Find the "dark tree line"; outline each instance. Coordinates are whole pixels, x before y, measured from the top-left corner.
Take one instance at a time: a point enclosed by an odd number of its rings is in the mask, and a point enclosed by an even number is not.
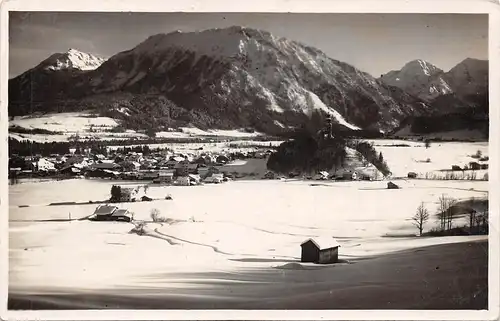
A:
[[[274,172],[286,174],[293,172],[316,172],[328,168],[337,168],[342,166],[345,162],[347,156],[345,148],[347,143],[342,138],[324,139],[320,137],[316,137],[309,131],[304,129],[295,133],[292,138],[280,145],[275,153],[271,154],[268,160],[267,167]]]
[[[107,154],[106,145],[100,142],[93,141],[79,142],[48,142],[42,143],[25,140],[26,141],[19,141],[15,139],[9,139],[8,143],[9,155],[29,156],[38,155],[44,156],[46,157],[55,154],[62,155],[70,153],[70,149],[76,149],[75,154],[82,154],[85,149],[90,149],[90,152],[94,154]]]
[[[383,154],[377,152],[373,144],[373,143],[365,141],[351,141],[349,144],[352,148],[359,152],[368,162],[372,164],[385,176],[390,175],[391,172],[386,162],[383,157]]]

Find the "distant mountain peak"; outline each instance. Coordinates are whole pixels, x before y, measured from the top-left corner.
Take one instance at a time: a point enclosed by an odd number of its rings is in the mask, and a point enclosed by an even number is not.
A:
[[[454,69],[462,68],[475,69],[488,69],[488,60],[483,60],[469,57],[463,60],[450,70],[450,72]]]
[[[387,74],[381,76],[380,80],[386,84],[400,88],[415,96],[428,102],[433,101],[439,97],[445,95],[454,95],[463,99],[469,99],[472,97],[480,96],[487,92],[488,84],[488,61],[472,58],[466,58],[446,72],[421,59],[415,59],[405,64],[402,69],[388,72]]]
[[[52,55],[41,63],[38,67],[47,70],[55,70],[76,69],[84,71],[97,69],[105,60],[105,59],[96,56],[88,53],[83,52],[73,48],[69,48],[66,52],[62,53],[56,53]]]
[[[266,31],[240,26],[232,26],[224,28],[215,28],[198,31],[192,31],[186,32],[178,30],[168,33],[160,33],[149,37],[132,50],[142,53],[140,54],[167,51],[173,49],[180,49],[212,57],[234,57],[248,52],[248,47],[252,47],[250,43],[264,42],[275,45],[281,41],[286,41],[282,38],[274,37],[272,34]],[[250,50],[257,50],[253,48]]]
[[[437,73],[439,73],[443,71],[441,70],[434,65],[433,64],[421,59],[417,59],[409,62],[399,71],[401,72],[405,72],[405,71],[414,73],[418,74],[422,74],[423,73],[424,75],[429,77]]]

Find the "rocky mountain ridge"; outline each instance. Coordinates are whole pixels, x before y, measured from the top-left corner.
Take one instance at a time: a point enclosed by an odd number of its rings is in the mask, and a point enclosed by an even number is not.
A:
[[[397,127],[406,117],[430,115],[434,112],[429,103],[393,84],[389,84],[349,65],[329,57],[320,50],[285,38],[279,38],[265,31],[235,26],[230,28],[212,29],[198,32],[159,34],[150,37],[132,49],[116,54],[105,61],[89,60],[87,64],[69,63],[59,57],[51,57],[38,66],[9,81],[9,115],[72,111],[91,109],[122,121],[125,127],[136,129],[153,128],[159,130],[163,128],[189,125],[201,128],[227,129],[250,128],[266,133],[275,134],[311,123],[322,124],[322,120],[329,115],[339,127],[354,131],[359,129],[389,131]],[[436,74],[439,70],[428,65],[423,73]]]

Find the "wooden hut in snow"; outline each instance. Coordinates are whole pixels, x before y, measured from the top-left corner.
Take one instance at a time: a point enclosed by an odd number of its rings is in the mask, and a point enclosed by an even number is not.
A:
[[[301,243],[301,262],[307,262],[321,264],[329,264],[338,262],[338,250],[340,246],[335,239],[331,238],[311,238]]]

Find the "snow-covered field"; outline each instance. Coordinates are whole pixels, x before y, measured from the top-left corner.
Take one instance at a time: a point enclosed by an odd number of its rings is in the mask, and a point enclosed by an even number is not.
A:
[[[60,113],[48,114],[40,116],[19,116],[9,121],[9,126],[18,126],[27,129],[42,129],[58,133],[56,134],[33,134],[17,133],[13,132],[9,133],[9,137],[20,140],[29,140],[37,142],[48,142],[55,141],[59,142],[68,141],[72,135],[78,135],[82,140],[91,138],[102,140],[140,138],[148,138],[145,134],[140,133],[130,130],[123,132],[110,132],[110,130],[119,125],[119,121],[108,117],[99,117],[93,116],[88,112],[73,112],[71,113]],[[183,127],[180,131],[166,131],[157,133],[157,138],[182,138],[220,136],[218,137],[247,138],[260,136],[263,134],[256,132],[251,133],[240,130],[209,130],[207,131],[196,128]]]
[[[96,205],[45,206],[51,202],[101,200],[108,198],[112,182],[91,180],[69,180],[57,182],[28,183],[11,186],[9,192],[10,262],[9,285],[11,291],[34,293],[60,289],[107,289],[124,287],[165,288],[173,287],[187,289],[194,286],[193,281],[178,277],[178,273],[236,272],[251,269],[273,269],[300,260],[300,243],[311,237],[335,237],[341,246],[339,258],[351,260],[399,250],[441,243],[459,242],[486,237],[417,238],[408,236],[416,232],[410,220],[420,202],[424,202],[431,213],[435,213],[439,196],[444,193],[459,199],[487,197],[487,182],[427,181],[400,182],[403,188],[399,190],[385,190],[385,182],[340,182],[311,187],[311,182],[293,181],[236,181],[223,184],[192,187],[151,187],[147,194],[161,198],[170,193],[174,199],[140,203],[127,203],[119,206],[135,212],[135,219],[148,220],[152,208],[160,209],[162,216],[176,220],[173,224],[149,223],[149,228],[156,232],[157,238],[128,234],[133,224],[125,223],[77,221],[67,222],[34,222],[42,220],[82,217],[92,213]],[[151,283],[151,276],[162,274],[161,279]],[[432,219],[427,230],[436,223]]]
[[[479,161],[471,157],[479,150],[483,156],[488,156],[488,142],[432,142],[429,148],[425,148],[424,142],[416,142],[400,140],[373,140],[374,145],[376,150],[382,152],[383,156],[392,172],[395,177],[406,177],[409,172],[415,172],[423,175],[429,172],[436,172],[442,170],[451,170],[452,165],[457,165],[461,167],[470,163]],[[477,171],[477,178],[482,178],[486,171],[482,170]],[[411,147],[396,147],[392,145],[408,144]],[[482,163],[488,162],[478,162]]]
[[[257,132],[247,132],[240,130],[202,130],[197,128],[181,127],[182,132],[161,132],[157,133],[157,137],[164,137],[168,138],[173,137],[185,137],[202,136],[200,137],[207,136],[218,136],[233,137],[237,138],[262,136],[264,134]]]
[[[95,117],[86,112],[74,112],[70,113],[60,113],[48,114],[41,116],[19,116],[9,121],[9,126],[17,126],[28,129],[41,129],[60,133],[55,135],[45,134],[33,134],[9,133],[9,137],[21,140],[25,139],[38,142],[64,141],[68,141],[70,137],[74,135],[85,136],[102,139],[122,139],[141,136],[140,134],[134,133],[117,133],[105,132],[119,125],[117,121],[108,117]]]
[[[412,137],[416,138],[424,136],[425,138],[434,139],[438,138],[443,139],[453,139],[457,140],[458,139],[465,141],[484,141],[485,137],[484,133],[479,130],[471,130],[467,129],[451,131],[442,132],[425,134],[425,135],[420,134],[416,134],[412,132],[410,126],[406,126],[401,129],[395,133],[396,136],[401,137]]]
[[[217,141],[210,143],[171,143],[149,144],[126,145],[126,147],[131,147],[148,145],[151,148],[158,148],[163,149],[167,148],[172,149],[177,153],[186,153],[190,154],[206,153],[241,152],[255,151],[257,146],[264,148],[274,146],[279,146],[283,141],[261,141],[245,140],[247,141],[234,140],[226,141],[224,140],[219,142]],[[125,147],[125,145],[123,146],[117,145],[115,146],[108,146],[109,150],[114,150]]]

